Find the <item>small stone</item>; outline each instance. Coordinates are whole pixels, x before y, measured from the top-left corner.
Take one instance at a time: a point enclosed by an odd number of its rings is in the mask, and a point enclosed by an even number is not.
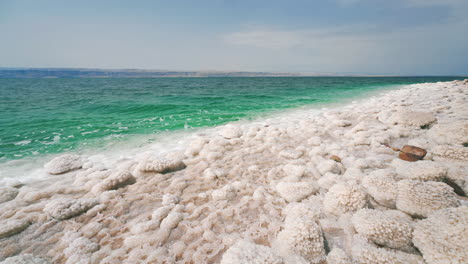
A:
[[[340,162],[341,164],[341,158],[335,155],[333,155],[329,158],[337,162]]]
[[[427,151],[421,148],[413,146],[408,145],[404,145],[399,154],[399,158],[406,161],[410,161],[412,162],[423,159],[427,153]]]

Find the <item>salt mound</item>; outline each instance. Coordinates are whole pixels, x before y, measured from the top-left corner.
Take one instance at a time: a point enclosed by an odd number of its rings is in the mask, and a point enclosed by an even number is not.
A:
[[[440,144],[444,144],[463,145],[464,143],[468,143],[468,122],[464,121],[459,121],[443,124],[437,124],[432,127],[428,132],[428,136],[436,142]]]
[[[0,263],[1,264],[48,264],[52,263],[44,259],[36,257],[30,254],[22,254],[24,255],[13,256],[15,257],[10,257]]]
[[[264,246],[255,244],[251,242],[244,240],[240,240],[228,249],[224,254],[221,261],[221,264],[282,264],[284,263],[282,258],[274,253],[271,248]]]
[[[324,198],[323,203],[324,208],[327,213],[335,215],[340,215],[349,212],[353,212],[365,207],[367,204],[366,195],[357,185],[351,184],[337,183],[327,192]]]
[[[288,202],[297,202],[317,192],[318,188],[317,184],[310,182],[281,182],[277,184],[276,189],[281,196]]]
[[[287,159],[296,159],[300,158],[303,154],[303,151],[292,149],[286,149],[279,152],[279,156],[284,158]]]
[[[219,134],[225,138],[229,139],[238,138],[242,136],[242,131],[238,126],[232,125],[226,125],[223,129],[219,131]]]
[[[432,148],[431,147],[431,151],[434,156],[443,158],[447,159],[451,159],[468,161],[468,148],[463,146],[443,145],[439,145]]]
[[[80,156],[76,155],[66,154],[55,158],[51,160],[51,161],[44,165],[44,167],[48,173],[53,174],[60,174],[68,172],[82,167],[83,163]]]
[[[329,253],[326,258],[327,264],[352,264],[351,260],[350,259],[342,249],[335,247]]]
[[[114,190],[122,187],[129,184],[134,184],[135,180],[134,176],[129,172],[124,170],[121,170],[114,172],[111,174],[101,182],[93,187],[91,191],[93,193],[98,194],[108,190]]]
[[[160,156],[148,155],[138,164],[137,169],[142,172],[147,172],[166,173],[172,171],[178,170],[184,168],[185,164],[183,162],[183,155],[172,155]]]
[[[430,264],[443,264],[447,263],[458,264],[467,263],[468,257],[468,252],[467,248],[468,242],[468,206],[462,206],[457,208],[449,208],[440,210],[430,214],[428,218],[417,223],[415,227],[413,240],[415,245],[421,252],[425,260]]]
[[[285,257],[295,254],[301,256],[306,260],[312,263],[318,263],[325,258],[325,251],[322,231],[319,225],[313,220],[303,217],[294,220],[286,221],[284,229],[278,235],[274,244],[274,248],[278,251],[281,256]]]
[[[288,225],[290,221],[296,221],[296,219],[303,217],[313,220],[318,220],[321,215],[321,206],[320,201],[310,202],[312,201],[303,201],[299,203],[297,202],[290,203],[285,207],[283,208],[282,212],[286,217],[285,224]]]
[[[100,248],[98,244],[94,242],[89,239],[82,236],[77,232],[72,231],[66,233],[63,237],[61,242],[67,245],[63,252],[67,259],[66,264],[89,263],[91,263],[92,253],[96,252]]]
[[[237,191],[235,187],[229,184],[227,186],[226,184],[223,188],[213,191],[212,194],[212,198],[215,200],[228,200],[232,199],[237,195]]]
[[[15,235],[16,234],[20,233],[30,226],[31,224],[32,223],[28,220],[21,219],[23,220],[10,220],[4,221],[0,223],[0,239],[3,238]]]
[[[402,249],[400,250],[410,249],[412,244],[412,219],[407,215],[397,210],[390,210],[382,211],[370,209],[361,209],[352,216],[352,222],[358,233],[378,245],[395,249]]]
[[[52,217],[58,220],[65,220],[81,214],[98,204],[98,201],[95,199],[86,198],[78,199],[60,198],[50,202],[44,207],[44,211]]]
[[[0,187],[0,204],[14,199],[17,195],[19,193],[18,189],[10,187]]]
[[[380,115],[379,118],[382,122],[393,125],[398,124],[410,126],[414,126],[421,127],[428,125],[436,121],[436,117],[432,114],[427,112],[412,111],[407,109],[402,109],[390,115],[389,119],[382,118]]]
[[[363,178],[362,184],[366,189],[369,194],[380,204],[387,207],[392,208],[396,208],[396,200],[398,191],[397,186],[396,174],[393,170],[385,169],[381,169],[372,172],[368,175]]]
[[[391,165],[395,168],[397,173],[402,176],[406,178],[414,180],[427,181],[439,181],[443,179],[447,175],[448,169],[444,166],[439,163],[431,161],[426,160],[422,160],[414,162],[409,162],[398,159],[395,159]]]
[[[358,235],[356,235],[353,240],[352,253],[353,260],[359,264],[378,264],[382,263],[403,264],[424,264],[424,261],[422,257],[418,255],[406,253],[401,251],[392,250],[384,248],[380,248],[376,246],[371,243],[366,239]]]
[[[403,180],[398,183],[398,193],[396,203],[397,209],[416,217],[427,217],[431,212],[448,207],[454,207],[459,206],[459,202],[452,188],[446,184],[441,182],[425,182],[410,180]]]

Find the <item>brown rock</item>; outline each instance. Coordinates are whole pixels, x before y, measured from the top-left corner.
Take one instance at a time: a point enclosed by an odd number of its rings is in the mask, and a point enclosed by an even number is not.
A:
[[[412,162],[423,159],[427,153],[427,151],[421,148],[413,146],[408,145],[404,145],[399,154],[399,158],[406,161],[410,161]]]
[[[331,159],[337,162],[341,162],[341,158],[335,155],[331,155],[333,156],[330,156],[330,160]]]

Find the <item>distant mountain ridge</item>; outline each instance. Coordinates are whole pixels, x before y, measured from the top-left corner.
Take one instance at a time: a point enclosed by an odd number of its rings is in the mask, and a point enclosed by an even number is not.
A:
[[[0,78],[105,78],[148,77],[282,77],[315,76],[339,76],[339,75],[330,73],[299,73],[277,72],[260,72],[238,71],[181,71],[159,70],[124,69],[98,69],[76,68],[0,68]],[[341,75],[342,76],[361,76],[359,75]]]

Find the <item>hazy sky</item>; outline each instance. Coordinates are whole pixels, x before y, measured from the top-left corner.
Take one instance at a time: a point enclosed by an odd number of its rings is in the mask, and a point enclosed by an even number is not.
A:
[[[0,67],[74,67],[97,68],[131,68],[185,70],[227,70],[381,74],[420,75],[468,74],[468,0],[274,0],[231,0],[151,1],[59,0],[55,1],[41,0],[0,0]]]

